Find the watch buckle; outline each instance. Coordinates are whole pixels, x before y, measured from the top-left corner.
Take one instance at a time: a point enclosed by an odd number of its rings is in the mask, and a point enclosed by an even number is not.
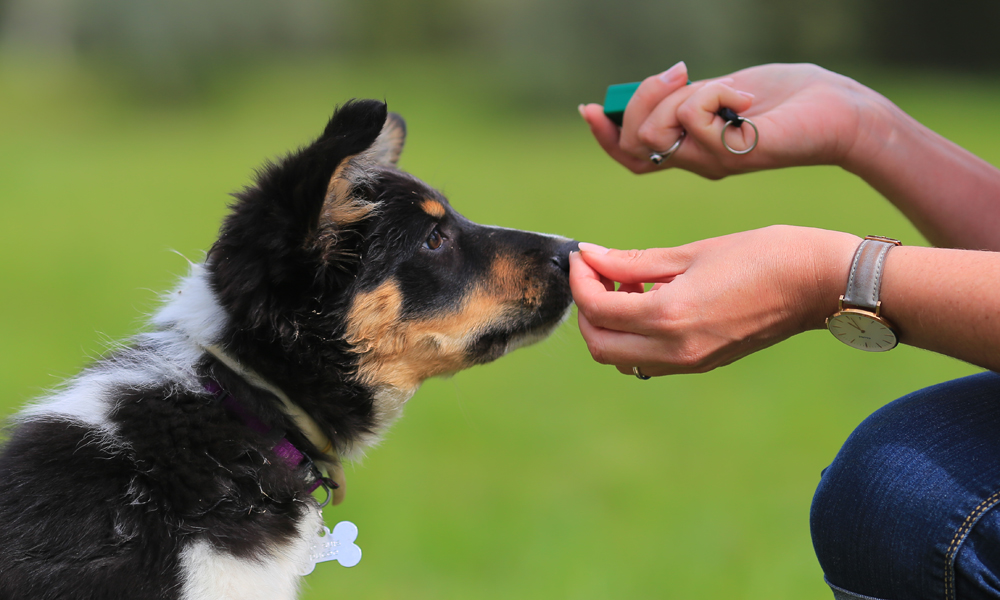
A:
[[[863,239],[868,240],[890,243],[896,246],[902,246],[900,240],[884,236],[874,235],[868,235]]]
[[[844,311],[844,295],[841,295],[838,300],[838,312]],[[880,317],[881,300],[876,302],[874,313],[875,317]]]

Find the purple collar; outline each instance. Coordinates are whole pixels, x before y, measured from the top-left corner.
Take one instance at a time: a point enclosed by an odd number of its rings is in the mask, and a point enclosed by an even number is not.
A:
[[[207,391],[218,399],[224,408],[236,414],[245,425],[255,432],[266,436],[282,435],[271,448],[285,463],[292,470],[302,471],[307,484],[307,491],[310,493],[322,486],[327,490],[328,497],[321,507],[328,503],[330,498],[330,489],[338,487],[335,482],[326,479],[308,456],[297,448],[284,436],[282,431],[270,427],[243,405],[231,393],[224,389],[214,380],[210,380],[203,385]]]

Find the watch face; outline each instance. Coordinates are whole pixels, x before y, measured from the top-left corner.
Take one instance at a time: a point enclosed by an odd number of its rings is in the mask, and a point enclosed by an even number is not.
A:
[[[833,335],[846,344],[858,349],[873,352],[887,351],[895,347],[898,343],[897,336],[885,321],[868,312],[854,309],[845,309],[830,317],[827,322],[827,326]]]

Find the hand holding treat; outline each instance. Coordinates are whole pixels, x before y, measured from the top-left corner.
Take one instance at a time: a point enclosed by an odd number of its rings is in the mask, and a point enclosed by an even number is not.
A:
[[[571,254],[570,281],[579,313],[579,327],[596,362],[615,365],[622,374],[634,375],[636,366],[647,376],[704,372],[729,363],[806,330],[823,328],[824,318],[836,310],[836,298],[847,275],[849,259],[860,239],[853,235],[813,228],[777,226],[700,241],[675,248],[654,248],[643,250],[612,250],[581,242],[580,252]],[[645,282],[654,284],[649,291],[643,292]],[[622,282],[616,292],[613,281]]]

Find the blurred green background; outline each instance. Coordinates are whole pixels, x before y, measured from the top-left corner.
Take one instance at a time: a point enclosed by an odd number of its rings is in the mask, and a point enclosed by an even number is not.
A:
[[[810,60],[837,68],[880,90],[924,123],[997,165],[1000,160],[1000,124],[987,117],[999,108],[995,45],[982,44],[1000,5],[972,0],[951,4],[943,16],[929,3],[759,0],[643,3],[588,0],[476,0],[325,2],[319,0],[253,1],[0,0],[0,415],[8,415],[144,325],[158,298],[212,242],[231,192],[245,184],[256,166],[317,136],[334,106],[352,97],[379,97],[407,118],[410,134],[401,166],[444,190],[459,211],[479,222],[550,232],[620,248],[671,245],[780,222],[891,235],[913,244],[924,241],[896,211],[863,183],[834,168],[795,169],[709,182],[679,171],[636,178],[603,155],[576,114],[576,103],[601,100],[605,84],[640,78],[685,58],[695,79],[766,60]],[[882,356],[851,351],[820,331],[805,334],[712,373],[642,382],[591,362],[573,319],[548,340],[490,365],[426,384],[380,447],[349,469],[346,503],[326,511],[328,524],[347,518],[358,524],[365,559],[353,570],[323,564],[307,580],[306,598],[577,598],[806,599],[831,597],[811,550],[808,505],[821,471],[856,424],[885,402],[916,388],[976,371],[956,361],[906,347]]]

